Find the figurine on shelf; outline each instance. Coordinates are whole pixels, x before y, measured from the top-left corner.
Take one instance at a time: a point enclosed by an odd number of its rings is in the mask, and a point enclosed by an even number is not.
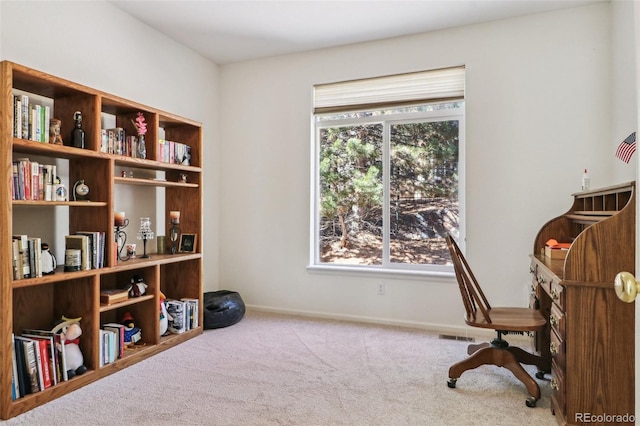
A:
[[[139,341],[141,340],[141,329],[135,326],[135,323],[133,317],[130,312],[126,312],[123,317],[121,324],[124,325],[125,329],[124,337],[125,345],[128,347],[135,345]]]
[[[60,133],[61,131],[61,120],[53,118],[55,119],[50,119],[49,136],[49,143],[59,145],[63,145],[63,140]]]
[[[139,275],[134,275],[130,280],[129,284],[126,287],[130,297],[138,297],[144,295],[146,292],[147,285],[144,281],[143,277]]]
[[[82,375],[88,370],[84,364],[84,360],[82,352],[79,346],[79,339],[82,334],[82,330],[79,323],[81,318],[71,319],[63,316],[61,320],[51,331],[55,334],[60,334],[60,341],[57,345],[57,349],[61,352],[64,351],[65,355],[67,370],[67,375],[70,380],[77,375]],[[64,348],[59,346],[64,344]]]
[[[48,243],[41,243],[41,268],[43,275],[47,275],[54,274],[57,264],[55,256],[50,252]]]
[[[162,336],[168,331],[168,326],[169,316],[168,312],[166,308],[166,296],[160,291],[160,308],[159,335]]]

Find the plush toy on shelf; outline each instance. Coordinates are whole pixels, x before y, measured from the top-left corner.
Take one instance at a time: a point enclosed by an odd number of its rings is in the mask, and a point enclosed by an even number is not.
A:
[[[56,324],[52,330],[56,334],[60,333],[60,343],[57,345],[64,345],[64,348],[58,347],[60,351],[64,350],[65,355],[68,380],[78,375],[84,374],[88,369],[84,364],[84,360],[82,352],[79,346],[79,339],[82,334],[82,330],[79,323],[81,318],[71,319],[63,316],[61,320]]]
[[[159,331],[159,335],[162,336],[167,332],[168,328],[169,315],[167,310],[165,300],[166,302],[166,296],[160,291],[160,306]]]
[[[125,345],[128,347],[135,345],[139,341],[141,340],[141,329],[135,326],[135,323],[133,317],[130,312],[126,312],[123,317],[121,324],[124,325],[125,330],[124,337]]]
[[[143,277],[139,275],[134,275],[130,280],[130,281],[124,289],[128,289],[129,297],[138,297],[143,295],[146,293],[147,285],[144,281]]]

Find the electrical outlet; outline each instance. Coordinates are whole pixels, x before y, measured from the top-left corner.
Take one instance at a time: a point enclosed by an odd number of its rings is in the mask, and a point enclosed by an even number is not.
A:
[[[378,288],[377,291],[378,295],[384,295],[385,293],[385,283],[383,282],[378,284]]]

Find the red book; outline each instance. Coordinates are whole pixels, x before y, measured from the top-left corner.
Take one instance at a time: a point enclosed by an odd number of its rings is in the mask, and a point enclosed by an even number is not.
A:
[[[44,389],[51,387],[53,383],[51,375],[50,361],[49,348],[48,350],[49,339],[33,338],[36,342],[40,355],[40,362],[39,366],[42,370],[43,381]]]

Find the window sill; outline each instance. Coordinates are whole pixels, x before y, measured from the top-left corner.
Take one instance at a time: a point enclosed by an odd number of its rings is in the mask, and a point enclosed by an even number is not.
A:
[[[402,269],[396,269],[368,267],[342,266],[328,265],[308,265],[306,271],[313,273],[333,275],[367,277],[401,279],[423,280],[426,278],[440,278],[449,279],[455,278],[455,274],[453,270],[449,271],[422,271]]]

